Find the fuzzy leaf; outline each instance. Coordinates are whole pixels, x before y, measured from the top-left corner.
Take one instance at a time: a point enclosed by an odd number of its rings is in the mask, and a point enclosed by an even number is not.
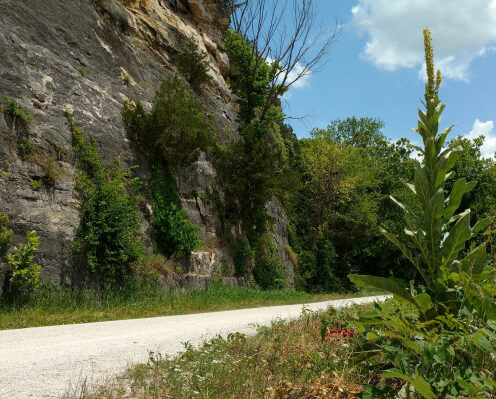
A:
[[[457,255],[465,246],[465,242],[470,239],[472,235],[470,225],[470,209],[468,209],[462,213],[462,217],[456,222],[453,228],[442,244],[443,265],[446,266],[450,261],[454,259]]]

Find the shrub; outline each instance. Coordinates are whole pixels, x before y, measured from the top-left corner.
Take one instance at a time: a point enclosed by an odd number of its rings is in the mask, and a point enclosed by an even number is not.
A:
[[[16,102],[13,100],[8,99],[4,97],[0,97],[0,112],[8,116],[12,119],[12,127],[14,128],[16,122],[20,122],[22,126],[27,126],[34,118],[32,114],[28,111],[23,108],[18,106]]]
[[[26,157],[27,161],[38,165],[42,167],[45,173],[42,178],[42,182],[48,187],[53,187],[57,181],[59,181],[66,173],[61,166],[54,155],[44,155],[36,153],[35,154],[31,154]]]
[[[94,137],[89,143],[75,124],[71,115],[67,110],[66,115],[69,121],[73,136],[73,148],[78,157],[80,165],[77,178],[77,186],[82,193],[80,226],[77,230],[76,239],[73,246],[77,255],[86,260],[91,271],[101,273],[105,284],[116,280],[121,281],[129,271],[129,264],[139,258],[143,252],[142,235],[140,229],[140,217],[136,208],[137,192],[139,185],[139,179],[131,177],[131,169],[121,170],[117,161],[112,167],[106,166],[100,159]]]
[[[215,142],[216,138],[212,115],[205,117],[202,104],[184,87],[177,77],[165,80],[156,92],[152,110],[150,114],[145,111],[141,103],[134,105],[129,102],[125,103],[123,114],[125,123],[129,126],[134,140],[140,147],[144,151],[150,155],[159,154],[164,158],[171,167],[179,165],[186,165],[196,161],[202,151],[208,151]]]
[[[275,247],[271,240],[272,239],[266,233],[262,238],[258,240],[255,251],[255,261],[254,276],[255,280],[260,287],[265,290],[276,289],[282,289],[287,286],[283,271],[282,263],[280,257],[276,255]]]
[[[35,180],[37,179],[30,181],[30,185],[33,190],[39,190],[42,186],[42,181],[40,180]]]
[[[152,224],[154,228],[154,240],[157,246],[165,255],[170,256],[176,253],[187,257],[193,251],[199,248],[201,243],[196,234],[198,228],[190,223],[186,217],[186,213],[180,208],[181,204],[180,199],[177,193],[176,184],[173,174],[167,169],[164,171],[162,167],[158,162],[154,162],[150,166],[152,176],[150,181],[153,197],[153,206],[154,216],[152,220]]]
[[[29,296],[35,288],[38,288],[41,284],[39,277],[41,267],[33,261],[40,243],[40,239],[35,231],[31,231],[26,233],[26,243],[14,248],[12,253],[7,255],[7,260],[12,269],[12,274],[9,281],[10,292],[14,299],[18,300]]]
[[[235,268],[235,272],[236,276],[243,276],[250,272],[249,267],[249,262],[254,256],[253,252],[248,245],[246,245],[244,241],[239,238],[235,240],[233,251],[233,260]]]
[[[180,72],[184,74],[193,89],[198,89],[203,85],[207,85],[211,84],[211,79],[208,73],[210,69],[210,65],[208,55],[200,50],[198,45],[193,38],[186,38],[183,50],[178,56],[178,65]]]
[[[7,246],[12,242],[13,232],[12,230],[7,227],[9,223],[9,218],[7,214],[0,212],[0,249]]]
[[[174,203],[165,204],[159,199],[154,205],[154,211],[155,215],[152,221],[155,228],[155,236],[156,242],[161,250],[167,255],[180,254],[185,256],[189,256],[191,252],[200,247],[200,242],[196,234],[199,229],[188,221],[184,210],[179,209]]]
[[[178,272],[176,270],[176,266],[173,260],[168,259],[160,254],[147,254],[139,259],[138,261],[133,264],[133,271],[139,276],[143,276],[149,279],[155,280],[162,276],[166,278],[167,280],[172,281],[176,280],[178,276]]]

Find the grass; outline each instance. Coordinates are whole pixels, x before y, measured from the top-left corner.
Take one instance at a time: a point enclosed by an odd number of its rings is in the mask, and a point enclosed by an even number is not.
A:
[[[246,287],[238,287],[234,288],[217,284],[203,290],[197,290],[174,293],[161,291],[156,285],[143,280],[129,284],[119,290],[113,289],[106,294],[90,289],[75,291],[67,287],[45,286],[33,295],[27,304],[14,306],[0,302],[0,330],[51,325],[79,323],[137,318],[228,310],[253,307],[314,302],[361,295],[356,293],[343,295],[331,294],[312,294],[291,290],[279,290],[267,291]]]
[[[369,307],[354,307],[338,311],[329,311],[325,313],[305,312],[299,320],[285,322],[279,322],[270,327],[261,327],[255,336],[247,336],[238,333],[230,334],[225,338],[219,337],[212,339],[197,349],[186,343],[184,352],[177,357],[168,358],[152,352],[147,363],[133,366],[117,378],[109,378],[104,385],[89,388],[81,387],[66,397],[70,398],[91,399],[101,398],[112,399],[150,398],[199,399],[214,398],[218,399],[237,398],[292,399],[357,398],[362,389],[362,383],[370,383],[374,377],[353,367],[351,359],[352,339],[328,334],[321,338],[322,318],[329,321],[328,330],[344,328],[348,319]]]

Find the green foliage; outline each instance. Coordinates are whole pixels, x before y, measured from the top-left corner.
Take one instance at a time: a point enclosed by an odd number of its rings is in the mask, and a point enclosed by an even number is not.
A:
[[[23,142],[23,144],[21,148],[21,158],[24,159],[28,156],[32,154],[33,150],[33,143],[27,138],[25,138]]]
[[[155,215],[153,219],[153,224],[155,228],[156,241],[160,248],[166,255],[179,254],[187,256],[193,251],[200,247],[200,242],[196,234],[199,229],[188,221],[184,210],[178,209],[174,202],[166,205],[162,202],[158,201],[154,204],[154,211]]]
[[[86,77],[86,70],[82,68],[76,68],[76,69],[84,79],[85,75]]]
[[[408,206],[392,198],[405,214],[406,222],[405,232],[416,248],[415,254],[394,235],[382,229],[383,234],[401,250],[406,259],[410,261],[418,272],[425,284],[425,292],[419,295],[429,297],[430,302],[428,308],[421,309],[414,296],[412,303],[418,307],[423,317],[427,320],[448,309],[456,314],[460,305],[455,288],[459,283],[469,275],[480,280],[486,258],[486,252],[483,246],[472,248],[468,254],[462,254],[467,242],[478,234],[489,225],[489,220],[482,220],[470,226],[470,208],[456,215],[464,194],[475,188],[476,182],[467,182],[464,178],[460,178],[454,183],[450,194],[446,197],[446,181],[454,174],[450,171],[460,156],[461,147],[455,147],[456,142],[444,149],[446,138],[451,126],[438,134],[438,126],[441,114],[445,106],[438,98],[438,91],[441,80],[440,73],[435,81],[430,71],[434,66],[429,64],[432,51],[429,34],[426,30],[426,54],[429,81],[426,86],[425,101],[426,112],[419,110],[420,119],[416,131],[423,139],[424,149],[418,148],[424,157],[423,163],[416,166],[413,184],[404,183],[415,195],[421,207],[420,212],[415,212]],[[363,283],[364,277],[349,276],[356,283]],[[399,286],[391,290],[398,296]],[[496,306],[491,312],[496,318]],[[488,309],[477,309],[485,313]],[[381,286],[387,282],[382,279]]]
[[[35,179],[30,182],[30,185],[33,190],[39,190],[42,186],[42,181],[40,180]]]
[[[496,352],[496,323],[485,324],[470,316],[468,309],[464,309],[467,317],[458,317],[452,314],[438,316],[429,323],[422,323],[411,308],[376,304],[375,310],[361,314],[353,324],[361,333],[357,341],[358,358],[363,362],[359,366],[371,374],[376,373],[387,379],[399,379],[406,383],[405,389],[414,391],[411,397],[433,398],[463,398],[467,397],[482,398],[496,394],[496,381],[491,372],[496,366],[495,356]],[[375,397],[391,397],[379,395]]]
[[[239,238],[235,240],[233,250],[233,259],[235,268],[235,272],[236,276],[245,276],[249,271],[250,273],[249,266],[249,262],[253,259],[254,255],[253,252],[247,244]]]
[[[187,165],[196,161],[202,151],[209,151],[215,142],[216,137],[212,116],[205,117],[202,104],[184,87],[177,77],[165,80],[156,92],[151,113],[147,113],[139,102],[135,105],[129,102],[125,103],[123,114],[124,120],[129,127],[135,141],[141,149],[150,155],[159,153],[171,167],[179,165]]]
[[[0,112],[8,116],[12,121],[12,126],[14,127],[16,122],[18,122],[25,127],[31,123],[34,118],[32,114],[28,111],[21,107],[19,107],[15,101],[4,97],[0,97]]]
[[[40,244],[40,239],[35,231],[31,231],[26,233],[26,243],[20,244],[19,247],[15,247],[12,253],[7,254],[7,260],[12,269],[12,274],[9,281],[9,286],[10,292],[15,300],[19,300],[23,297],[29,297],[33,290],[41,285],[39,277],[42,268],[38,264],[34,263],[34,258],[37,250]]]
[[[249,235],[260,235],[265,232],[264,219],[266,203],[277,193],[282,193],[288,170],[284,144],[274,139],[278,130],[272,130],[262,123],[256,122],[245,127],[240,130],[241,138],[218,150],[216,154],[216,166],[218,173],[218,177],[223,186],[226,200],[225,207],[229,218],[234,222],[238,220],[242,221],[244,232]]]
[[[196,233],[199,229],[188,221],[185,211],[180,209],[181,203],[177,193],[176,184],[173,174],[165,167],[165,172],[158,162],[154,162],[150,166],[152,176],[150,181],[153,198],[153,207],[154,215],[152,220],[152,224],[154,228],[154,237],[156,245],[165,255],[170,256],[176,254],[185,256],[189,256],[191,252],[199,248],[201,243]]]
[[[496,392],[496,382],[490,372],[496,365],[496,303],[493,296],[496,273],[493,263],[486,263],[486,246],[468,243],[489,225],[489,220],[481,220],[471,226],[470,209],[457,214],[464,194],[472,190],[477,183],[468,183],[464,177],[456,179],[449,191],[445,184],[453,175],[452,168],[460,157],[461,148],[456,140],[445,148],[445,143],[449,128],[438,134],[440,117],[445,105],[437,98],[442,75],[438,72],[435,79],[430,31],[425,28],[424,33],[426,53],[427,77],[424,105],[427,111],[418,110],[420,119],[416,131],[423,138],[424,148],[416,148],[423,154],[423,162],[416,165],[413,184],[405,183],[418,200],[420,209],[415,211],[410,207],[392,198],[404,213],[406,220],[405,232],[417,250],[412,250],[395,235],[383,230],[383,234],[396,245],[417,270],[423,284],[415,287],[412,280],[408,288],[398,279],[350,274],[349,279],[359,285],[383,290],[392,293],[395,300],[393,307],[376,305],[376,311],[361,314],[356,328],[364,335],[359,361],[365,361],[367,370],[375,367],[382,371],[382,378],[402,380],[408,393],[412,388],[415,397],[433,398],[492,397]]]
[[[88,141],[74,123],[72,116],[67,110],[66,115],[69,121],[73,137],[73,148],[79,160],[79,166],[77,187],[81,190],[82,197],[81,206],[81,218],[73,248],[78,256],[86,261],[91,271],[99,273],[102,277],[104,283],[122,280],[129,271],[129,264],[139,258],[143,251],[139,214],[136,208],[137,191],[139,183],[138,178],[131,178],[131,169],[121,170],[117,161],[112,167],[108,167],[102,162],[98,153],[96,140],[92,138]]]
[[[346,274],[352,271],[372,272],[387,276],[392,270],[395,274],[409,278],[413,276],[405,261],[401,260],[400,252],[378,232],[379,222],[398,232],[397,222],[402,219],[402,213],[390,204],[389,196],[393,194],[406,201],[411,202],[409,192],[398,180],[398,176],[407,179],[412,175],[412,164],[406,142],[390,143],[381,132],[383,123],[378,119],[353,117],[334,121],[325,129],[313,129],[310,138],[296,139],[288,126],[283,129],[292,170],[302,181],[297,190],[288,193],[285,198],[286,209],[290,217],[290,243],[299,255],[305,253],[304,261],[296,271],[298,286],[305,289],[352,289]],[[316,263],[315,256],[321,259]],[[328,245],[329,251],[323,250]]]
[[[258,55],[253,55],[253,48],[250,42],[244,38],[238,33],[232,30],[228,30],[226,37],[224,46],[231,62],[236,68],[236,74],[231,74],[230,81],[230,86],[232,90],[238,97],[238,102],[240,109],[238,114],[240,123],[244,125],[252,123],[264,109],[271,106],[268,102],[268,94],[269,88],[277,72],[282,67],[276,62],[269,65]]]
[[[192,88],[198,89],[203,85],[211,85],[211,79],[208,73],[210,69],[208,54],[200,50],[198,45],[194,39],[190,38],[186,38],[183,48],[183,50],[178,56],[178,66],[179,70],[187,79]]]
[[[31,153],[26,156],[26,161],[36,164],[42,167],[44,171],[44,174],[41,180],[35,180],[41,183],[37,188],[33,187],[33,184],[37,185],[37,183],[31,183],[32,187],[36,189],[40,188],[42,183],[49,188],[54,186],[56,182],[60,181],[66,174],[66,173],[59,163],[54,155],[50,155],[35,153]]]
[[[6,246],[7,246],[12,242],[13,232],[12,230],[8,228],[9,220],[9,218],[7,214],[0,212],[0,249],[1,249]]]
[[[255,280],[260,287],[265,290],[282,289],[287,286],[280,257],[277,254],[273,243],[269,235],[267,233],[265,236],[259,239],[255,247],[255,267],[253,272]]]

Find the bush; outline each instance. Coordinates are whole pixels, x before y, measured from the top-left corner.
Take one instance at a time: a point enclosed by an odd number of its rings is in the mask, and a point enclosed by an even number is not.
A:
[[[255,252],[255,263],[254,276],[255,280],[260,287],[265,290],[278,289],[283,289],[287,286],[283,271],[282,263],[280,257],[276,255],[275,249],[270,237],[267,234],[258,241]]]
[[[121,281],[129,271],[129,264],[139,258],[143,252],[142,235],[140,229],[140,218],[136,207],[139,179],[130,177],[131,169],[121,170],[117,161],[114,166],[108,167],[101,161],[96,146],[96,140],[92,138],[89,143],[74,123],[71,114],[67,112],[73,136],[73,148],[79,159],[81,169],[78,171],[77,186],[82,192],[81,211],[81,221],[77,231],[73,249],[79,257],[86,260],[91,271],[101,273],[105,284],[116,280]]]
[[[147,254],[133,264],[133,270],[136,275],[145,277],[146,279],[153,280],[157,280],[161,276],[165,277],[167,280],[172,281],[176,280],[178,276],[178,271],[179,267],[176,266],[173,260],[168,259],[160,254]]]
[[[35,153],[36,154],[31,154],[26,157],[27,161],[38,165],[42,167],[45,173],[42,178],[42,182],[48,187],[53,187],[57,181],[64,177],[66,173],[59,163],[54,155],[43,155]]]
[[[201,243],[196,234],[199,229],[188,221],[185,212],[180,208],[181,204],[179,197],[177,193],[176,184],[173,174],[166,168],[165,174],[159,162],[154,162],[150,166],[152,176],[150,182],[153,195],[153,206],[154,216],[152,220],[152,224],[154,228],[154,240],[157,246],[165,255],[170,256],[174,254],[179,254],[185,256],[189,256],[191,252],[199,248]]]
[[[7,227],[9,223],[9,218],[7,214],[0,212],[0,249],[7,246],[12,242],[13,232],[12,230]]]
[[[236,276],[243,276],[250,272],[249,267],[249,262],[253,257],[253,251],[239,238],[235,240],[233,251],[233,260],[235,268],[235,272]]]
[[[12,269],[12,274],[9,281],[10,292],[14,299],[17,300],[22,299],[22,297],[29,297],[33,290],[41,285],[39,278],[41,268],[38,264],[34,263],[34,259],[37,250],[40,243],[40,239],[35,231],[29,231],[26,236],[26,243],[14,248],[12,253],[7,255],[7,260]]]
[[[183,50],[178,56],[178,65],[180,72],[184,74],[193,89],[197,89],[204,85],[211,85],[211,79],[208,73],[210,69],[210,65],[208,55],[200,50],[198,45],[193,38],[186,38]]]
[[[32,114],[23,108],[18,106],[14,100],[10,100],[4,97],[0,97],[0,112],[8,116],[12,119],[12,127],[14,127],[16,122],[20,122],[22,126],[27,126],[34,118]]]
[[[154,205],[154,211],[155,215],[152,222],[155,228],[155,236],[156,242],[161,250],[168,256],[175,254],[180,254],[185,256],[189,256],[191,252],[200,247],[200,242],[196,234],[199,229],[187,220],[185,212],[177,207],[174,203],[166,204],[159,200]]]
[[[190,164],[196,161],[202,151],[208,151],[215,142],[216,136],[212,116],[206,117],[203,112],[203,106],[182,84],[177,77],[165,80],[156,92],[152,110],[150,114],[145,111],[141,103],[134,105],[129,102],[125,103],[123,114],[124,120],[129,127],[135,141],[143,151],[151,155],[158,154],[162,156],[171,167]]]

